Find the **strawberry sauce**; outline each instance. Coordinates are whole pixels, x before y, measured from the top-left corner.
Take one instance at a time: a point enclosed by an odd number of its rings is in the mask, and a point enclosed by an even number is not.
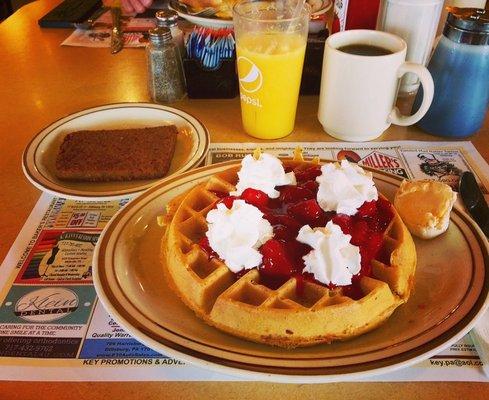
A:
[[[353,277],[351,285],[343,287],[345,294],[355,299],[362,297],[358,284],[361,276],[370,276],[372,271],[371,261],[376,257],[388,265],[388,254],[383,254],[382,247],[383,234],[393,217],[392,205],[382,198],[363,204],[355,215],[350,216],[322,210],[316,199],[319,184],[314,180],[322,173],[318,164],[303,170],[295,170],[297,186],[288,185],[275,188],[281,193],[277,199],[272,199],[260,190],[248,188],[239,196],[230,196],[220,192],[216,204],[223,203],[230,209],[235,199],[240,199],[260,209],[273,227],[274,237],[263,244],[259,250],[263,257],[262,263],[259,267],[261,283],[272,289],[276,289],[292,277],[297,278],[297,295],[302,293],[305,279],[326,286],[313,278],[312,274],[302,272],[304,268],[303,256],[311,251],[311,247],[296,240],[300,228],[308,223],[312,228],[323,227],[331,220],[341,228],[344,233],[352,236],[350,243],[359,247],[361,256],[361,272]],[[209,244],[206,236],[198,243],[211,259],[218,257]],[[248,271],[243,270],[236,274],[238,278]],[[331,283],[328,287],[333,288]]]

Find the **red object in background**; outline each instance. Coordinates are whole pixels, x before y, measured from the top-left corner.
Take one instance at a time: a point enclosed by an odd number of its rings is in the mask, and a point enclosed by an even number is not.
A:
[[[334,7],[334,16],[332,28],[332,33],[335,33],[339,31],[355,29],[375,29],[380,4],[380,0],[335,0]]]

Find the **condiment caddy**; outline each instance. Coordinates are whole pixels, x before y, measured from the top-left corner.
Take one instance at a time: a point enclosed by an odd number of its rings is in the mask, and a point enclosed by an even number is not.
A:
[[[183,60],[183,64],[187,83],[188,98],[235,98],[238,92],[238,84],[236,70],[236,56],[234,35],[232,29],[225,28],[221,29],[216,29],[201,27],[195,27],[188,37],[185,44],[185,55]]]

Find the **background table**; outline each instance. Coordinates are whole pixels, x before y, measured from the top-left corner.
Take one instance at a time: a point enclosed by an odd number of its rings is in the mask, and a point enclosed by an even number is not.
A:
[[[21,167],[22,151],[33,136],[50,123],[73,112],[108,103],[150,101],[146,89],[146,63],[143,49],[126,49],[112,56],[108,49],[95,49],[68,47],[60,47],[60,43],[70,34],[70,30],[38,28],[37,20],[61,0],[41,0],[23,7],[0,25],[0,169],[2,176],[0,220],[0,257],[2,261],[41,193],[24,178]],[[290,398],[315,399],[320,398],[361,399],[436,399],[440,398],[487,399],[489,395],[489,383],[418,383],[341,383],[314,385],[291,385],[265,383],[155,382],[98,383],[20,382],[0,382],[0,399],[89,399],[161,399],[165,398],[192,399],[221,399],[244,398],[263,399]],[[230,100],[185,100],[173,105],[197,116],[209,128],[212,142],[250,142],[257,141],[244,133],[241,126],[239,102],[237,98]],[[300,98],[295,131],[282,141],[337,141],[324,133],[317,119],[318,98],[314,96]],[[417,128],[391,126],[379,140],[423,140],[428,141],[447,140],[424,133]],[[485,159],[489,161],[489,117],[483,128],[470,139]]]

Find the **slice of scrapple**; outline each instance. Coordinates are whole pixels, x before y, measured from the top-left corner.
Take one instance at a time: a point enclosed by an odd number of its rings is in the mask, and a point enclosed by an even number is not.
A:
[[[69,133],[64,139],[56,159],[56,177],[63,180],[84,181],[117,181],[161,178],[166,175],[169,169],[175,148],[178,131],[174,125],[144,128],[109,130],[80,131]]]

